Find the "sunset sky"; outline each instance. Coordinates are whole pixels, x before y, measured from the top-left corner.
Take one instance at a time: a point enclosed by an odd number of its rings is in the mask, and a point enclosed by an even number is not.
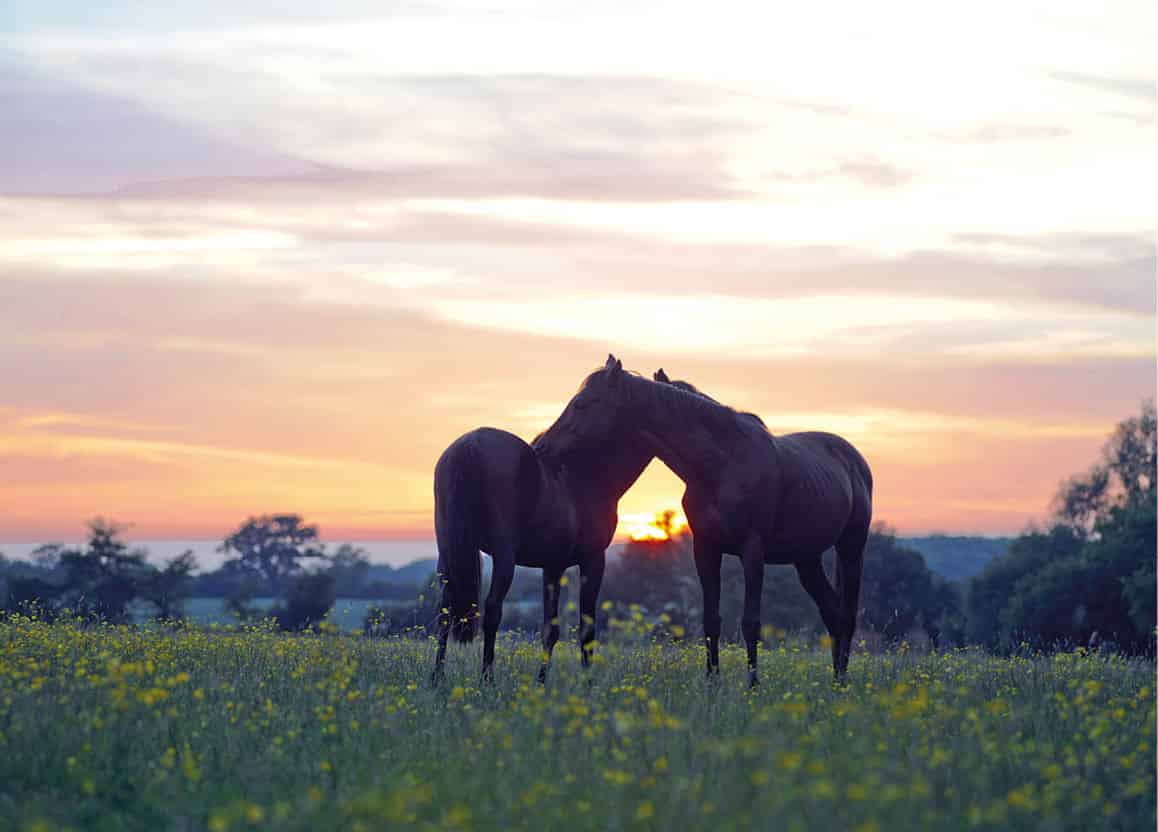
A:
[[[529,439],[554,419],[585,374],[614,351],[629,369],[687,379],[728,404],[759,413],[773,430],[830,429],[858,444],[876,471],[876,516],[904,532],[1013,533],[1045,515],[1059,481],[1091,463],[1107,434],[1155,389],[1155,11],[1152,3],[809,4],[590,2],[582,4],[269,0],[167,4],[43,2],[0,9],[0,542],[74,539],[97,513],[130,523],[137,538],[220,538],[251,513],[299,511],[334,539],[426,539],[432,535],[432,467],[443,448],[476,425],[501,426]],[[646,514],[678,504],[683,484],[656,462],[621,503],[623,513]]]

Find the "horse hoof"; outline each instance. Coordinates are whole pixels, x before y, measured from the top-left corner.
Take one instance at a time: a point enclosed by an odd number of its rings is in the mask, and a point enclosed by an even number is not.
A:
[[[748,685],[750,689],[758,688],[760,686],[760,682],[758,676],[755,671],[750,671],[748,678]]]
[[[538,673],[537,680],[540,685],[545,685],[547,680],[547,667],[543,666]]]

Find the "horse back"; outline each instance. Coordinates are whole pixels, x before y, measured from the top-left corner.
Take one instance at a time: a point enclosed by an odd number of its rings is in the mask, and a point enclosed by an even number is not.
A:
[[[850,487],[856,496],[871,496],[873,485],[871,470],[866,460],[854,445],[839,435],[825,432],[812,431],[788,434],[777,437],[777,443],[781,449],[788,448],[796,451],[794,457],[797,464],[820,470],[836,466],[847,475]]]
[[[822,551],[835,543],[846,527],[871,516],[871,473],[862,455],[846,440],[831,433],[808,432],[776,436],[779,497],[771,531],[772,548],[779,554],[812,554]]]

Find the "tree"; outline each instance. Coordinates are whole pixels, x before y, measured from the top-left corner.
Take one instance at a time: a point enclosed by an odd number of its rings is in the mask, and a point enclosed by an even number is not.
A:
[[[1122,496],[1117,505],[1153,501],[1158,487],[1158,418],[1155,413],[1155,402],[1151,399],[1143,402],[1140,414],[1124,421],[1118,425],[1103,451],[1104,464],[1111,472],[1121,490]]]
[[[1025,641],[1039,647],[1072,644],[1109,643],[1129,653],[1150,651],[1155,624],[1154,599],[1155,524],[1157,519],[1154,504],[1136,503],[1116,508],[1097,525],[1097,538],[1088,542],[1076,553],[1055,559],[1017,581],[999,617],[1006,642]]]
[[[1073,528],[1084,539],[1096,534],[1098,525],[1107,518],[1112,509],[1141,502],[1154,502],[1158,487],[1158,420],[1153,399],[1142,403],[1140,415],[1122,421],[1102,448],[1099,461],[1084,474],[1076,476],[1064,483],[1054,500],[1056,521]]]
[[[59,552],[60,566],[65,576],[62,602],[81,617],[113,623],[127,623],[129,603],[138,595],[141,584],[150,569],[145,562],[144,550],[131,550],[120,537],[125,527],[99,517],[89,522],[89,537],[86,549],[74,550],[64,549]]]
[[[183,602],[189,596],[193,581],[192,573],[197,569],[197,562],[193,552],[189,550],[172,559],[161,569],[153,569],[142,580],[141,595],[155,607],[157,620],[175,620],[183,617]]]
[[[285,604],[274,609],[273,616],[283,630],[298,631],[316,627],[326,616],[335,602],[335,581],[332,575],[325,572],[317,572],[297,576],[290,582]]]
[[[41,569],[50,570],[55,569],[60,563],[61,555],[67,548],[61,544],[54,543],[44,544],[39,546],[30,553],[31,562]]]
[[[860,599],[861,621],[889,641],[897,641],[928,617],[934,616],[937,611],[925,609],[933,592],[933,576],[926,566],[922,554],[899,544],[895,531],[883,524],[878,524],[870,533],[866,546]]]
[[[294,514],[252,516],[235,532],[224,540],[218,551],[236,555],[237,568],[260,578],[274,597],[281,597],[289,579],[303,572],[302,561],[310,559],[325,559],[324,549],[318,542],[317,526],[303,524],[301,516]]]
[[[1056,498],[1054,524],[1048,531],[1029,531],[1014,541],[1007,556],[993,560],[970,584],[968,600],[968,636],[982,644],[999,649],[1012,647],[1023,640],[1043,649],[1063,644],[1111,643],[1130,653],[1154,650],[1155,607],[1156,501],[1158,494],[1158,457],[1154,401],[1148,400],[1142,404],[1141,413],[1120,423],[1102,449],[1099,462],[1087,472],[1064,483]]]
[[[932,584],[930,593],[921,604],[921,616],[923,625],[934,647],[965,643],[965,622],[963,604],[963,597],[960,584],[946,579],[935,573],[931,573]]]
[[[338,595],[344,597],[358,596],[364,593],[371,565],[363,549],[347,544],[343,544],[329,558],[329,571],[335,582],[335,590]]]
[[[1014,540],[1005,555],[993,559],[969,584],[966,596],[966,636],[968,641],[992,649],[1013,647],[1012,622],[1001,614],[1012,597],[1019,582],[1038,573],[1049,563],[1077,555],[1083,545],[1084,533],[1070,525],[1058,523],[1046,531],[1030,530]]]

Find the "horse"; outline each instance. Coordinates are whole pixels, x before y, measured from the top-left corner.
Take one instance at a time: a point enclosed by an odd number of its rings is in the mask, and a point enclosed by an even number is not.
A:
[[[683,507],[693,534],[694,558],[703,593],[703,620],[709,677],[718,674],[720,572],[723,553],[739,556],[744,568],[745,594],[741,628],[747,647],[749,685],[759,684],[757,655],[760,631],[760,606],[765,564],[792,564],[802,584],[817,605],[831,638],[834,678],[845,677],[856,623],[864,550],[871,524],[873,479],[869,464],[851,443],[835,434],[812,432],[773,436],[758,417],[733,410],[685,384],[675,386],[660,372],[652,381],[625,372],[616,385],[603,385],[590,395],[582,388],[555,424],[575,442],[592,443],[627,434],[644,444],[686,483]],[[820,557],[831,546],[836,548],[836,589],[828,582]]]
[[[502,616],[502,605],[512,582],[516,565],[543,569],[543,660],[538,679],[545,683],[552,652],[559,637],[559,582],[567,567],[580,567],[580,648],[583,667],[590,665],[597,600],[605,568],[605,553],[617,527],[617,503],[653,459],[651,452],[624,435],[593,443],[565,441],[550,427],[529,444],[509,432],[484,426],[460,436],[441,454],[434,471],[435,526],[438,552],[437,571],[442,584],[437,655],[431,681],[441,680],[449,637],[463,643],[474,640],[481,583],[480,549],[492,558],[492,579],[483,610],[483,679],[492,679],[495,640]],[[610,355],[605,366],[587,378],[619,376],[623,364]]]

